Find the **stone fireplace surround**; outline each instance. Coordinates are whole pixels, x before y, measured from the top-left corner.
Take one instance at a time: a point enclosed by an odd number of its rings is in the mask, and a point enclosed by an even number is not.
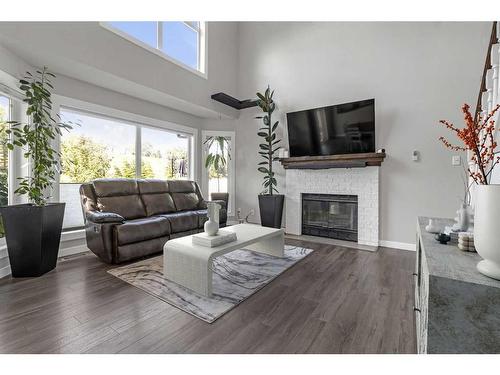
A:
[[[302,235],[302,194],[306,193],[319,194],[342,194],[358,196],[358,243],[364,245],[379,246],[379,166],[371,166],[362,168],[303,169],[286,169],[286,204],[286,234]]]

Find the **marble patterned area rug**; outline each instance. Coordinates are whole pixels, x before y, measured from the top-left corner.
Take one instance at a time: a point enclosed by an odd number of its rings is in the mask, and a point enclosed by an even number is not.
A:
[[[163,256],[159,256],[107,271],[112,275],[192,315],[209,323],[213,323],[217,319],[266,285],[306,256],[314,250],[300,247],[285,245],[285,258],[279,258],[244,249],[234,251],[219,257],[215,258],[213,265],[213,294],[211,298],[200,295],[175,283],[163,278]]]

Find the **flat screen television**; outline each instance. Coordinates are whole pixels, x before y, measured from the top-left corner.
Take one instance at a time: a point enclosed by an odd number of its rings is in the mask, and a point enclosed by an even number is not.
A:
[[[375,152],[375,99],[366,100],[295,112],[287,113],[287,120],[289,144],[290,157],[305,156],[334,155],[342,154]]]

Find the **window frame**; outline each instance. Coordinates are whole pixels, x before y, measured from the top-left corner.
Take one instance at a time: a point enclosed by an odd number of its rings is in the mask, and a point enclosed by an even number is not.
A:
[[[203,194],[206,200],[210,200],[209,191],[209,184],[208,171],[205,167],[205,159],[207,155],[207,150],[204,143],[208,136],[220,136],[229,137],[231,140],[230,145],[231,153],[231,157],[228,164],[228,187],[229,199],[228,216],[234,216],[236,211],[235,204],[235,189],[236,181],[235,158],[236,131],[207,130],[201,130],[201,152],[202,186],[201,186]]]
[[[161,50],[162,46],[163,36],[162,28],[163,29],[162,21],[151,21],[153,22],[157,22],[157,44],[156,48],[152,47],[149,45],[119,29],[111,25],[107,22],[99,22],[99,25],[105,29],[148,51],[153,53],[162,58],[203,78],[208,79],[207,68],[207,55],[208,51],[207,44],[208,39],[207,24],[206,22],[199,21],[199,28],[194,27],[190,21],[177,21],[182,22],[198,33],[198,69],[194,69],[180,61],[170,56]]]
[[[13,181],[11,176],[15,172],[14,167],[12,162],[12,150],[8,150],[7,153],[7,199],[8,205],[12,204],[13,190],[12,192]],[[6,92],[8,90],[2,90],[2,86],[0,86],[0,96],[8,99],[8,104],[7,121],[11,121],[13,117],[14,109],[14,100],[10,94]],[[10,129],[10,126],[7,127]]]
[[[30,167],[29,162],[23,157],[23,152],[19,147],[8,151],[8,176],[7,180],[8,190],[8,205],[27,203],[27,198],[24,196],[15,195],[14,192],[19,183],[18,178],[27,174]],[[25,111],[25,103],[23,103],[23,95],[16,87],[18,81],[0,70],[0,95],[9,98],[9,121],[27,122],[27,118]],[[0,260],[7,257],[7,250],[5,236],[0,239]]]
[[[63,109],[71,110],[84,113],[93,116],[109,120],[114,120],[131,125],[136,127],[135,147],[136,152],[136,178],[140,178],[140,171],[137,167],[141,165],[142,153],[137,151],[142,149],[141,132],[141,128],[150,128],[178,134],[184,134],[190,137],[191,142],[188,143],[189,165],[189,180],[197,181],[198,171],[197,167],[198,153],[197,148],[193,146],[198,145],[198,129],[196,128],[156,119],[143,116],[71,98],[57,95],[53,95],[53,106],[56,113],[60,114]],[[60,198],[60,174],[57,174],[53,188],[51,201],[57,202]],[[82,227],[70,227],[63,228],[63,232],[74,231],[80,231]],[[55,148],[60,151],[62,137],[58,136],[55,143]]]
[[[27,203],[27,197],[15,195],[14,192],[19,185],[18,177],[29,175],[30,171],[30,161],[25,159],[23,150],[19,148],[15,148],[14,150],[8,150],[8,204],[10,205],[14,204]],[[3,84],[0,78],[0,95],[9,98],[9,120],[24,123],[28,122],[29,120],[26,114],[26,105],[23,101],[23,94],[17,89],[12,88],[10,84]],[[12,81],[12,86],[15,87],[16,82]]]

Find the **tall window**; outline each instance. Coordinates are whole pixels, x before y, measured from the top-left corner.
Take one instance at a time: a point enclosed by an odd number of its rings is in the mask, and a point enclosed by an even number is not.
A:
[[[8,125],[10,110],[10,101],[8,97],[0,95],[0,205],[7,205],[8,203],[9,192],[8,185],[8,151],[6,144],[9,138],[8,134],[6,132]],[[2,219],[0,217],[0,238],[5,236]]]
[[[228,192],[230,198],[228,210],[228,214],[233,214],[235,178],[234,177],[235,170],[234,169],[234,141],[235,133],[227,131],[202,131],[203,153],[203,159],[202,164],[204,168],[203,181],[203,186],[207,199],[210,199],[211,194],[215,192]],[[226,163],[211,163],[206,168],[206,158],[210,155],[212,159],[218,157],[220,161],[222,157]]]
[[[83,183],[99,178],[149,178],[172,179],[188,179],[190,175],[190,149],[193,138],[189,135],[179,135],[170,131],[147,127],[143,125],[74,110],[62,108],[60,112],[62,119],[76,124],[70,132],[64,132],[61,138],[61,158],[62,170],[60,178],[60,201],[66,202],[66,207],[63,225],[64,229],[75,229],[84,226],[79,197],[79,186]]]
[[[159,51],[178,62],[192,69],[203,72],[204,70],[204,50],[203,46],[204,42],[204,23],[195,21],[170,21],[166,22],[110,22],[104,25],[108,29],[135,42],[141,46]]]

